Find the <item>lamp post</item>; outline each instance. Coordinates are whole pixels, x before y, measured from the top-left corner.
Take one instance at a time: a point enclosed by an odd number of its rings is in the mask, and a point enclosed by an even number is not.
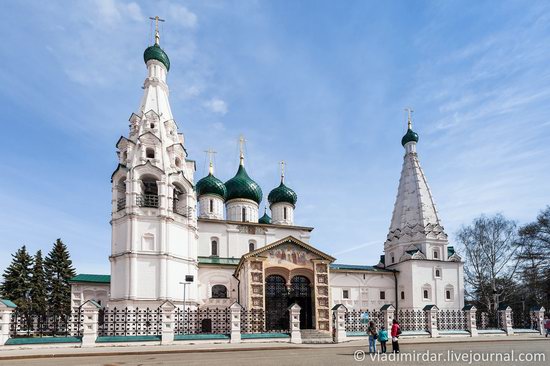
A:
[[[183,285],[183,309],[185,312],[186,295],[186,286],[191,283],[188,282],[180,282],[178,283]]]

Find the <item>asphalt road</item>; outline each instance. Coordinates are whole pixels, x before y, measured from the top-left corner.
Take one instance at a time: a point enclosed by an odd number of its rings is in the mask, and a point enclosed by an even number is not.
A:
[[[359,365],[363,364],[376,365],[404,364],[409,365],[467,365],[472,358],[472,365],[550,365],[550,339],[544,340],[523,341],[506,340],[491,342],[474,342],[419,344],[402,344],[401,349],[401,360],[387,359],[372,360],[369,354],[364,354],[364,360],[360,361],[355,360],[354,353],[358,353],[359,358],[363,357],[361,351],[369,348],[353,345],[292,349],[220,352],[206,352],[173,354],[155,354],[120,356],[104,356],[0,361],[0,365],[16,365],[41,366],[48,365],[63,366],[67,365],[90,366],[176,365],[196,366],[204,366],[213,365],[218,366],[249,365],[253,366],[274,365],[278,366],[297,365],[303,366],[316,365]],[[486,357],[477,363],[475,357]],[[505,357],[514,357],[507,362]],[[489,357],[493,357],[492,361],[486,361]],[[533,357],[540,357],[536,361]]]

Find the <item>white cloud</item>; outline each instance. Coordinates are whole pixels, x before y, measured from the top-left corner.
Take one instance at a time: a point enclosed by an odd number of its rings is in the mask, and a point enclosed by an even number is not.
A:
[[[176,4],[172,4],[169,9],[170,13],[170,18],[171,18],[186,28],[192,29],[196,28],[198,19],[196,14],[192,12],[185,7],[181,5]]]
[[[228,107],[226,102],[218,98],[212,98],[212,99],[204,103],[204,106],[208,109],[215,113],[219,114],[224,115],[228,112]]]

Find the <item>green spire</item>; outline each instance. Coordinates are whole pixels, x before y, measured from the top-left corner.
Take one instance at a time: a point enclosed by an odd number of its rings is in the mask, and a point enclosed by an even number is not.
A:
[[[144,61],[147,65],[148,60],[156,60],[162,63],[166,68],[168,72],[170,68],[170,62],[168,56],[160,46],[160,35],[158,25],[158,21],[165,22],[157,16],[153,17],[150,17],[151,20],[155,20],[155,44],[147,48],[144,53]]]

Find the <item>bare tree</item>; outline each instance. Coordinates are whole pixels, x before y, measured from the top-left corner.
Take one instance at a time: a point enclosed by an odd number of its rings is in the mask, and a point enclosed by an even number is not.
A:
[[[501,303],[509,296],[513,295],[511,287],[502,285],[511,282],[518,269],[518,254],[522,247],[518,245],[517,225],[514,221],[506,219],[503,215],[498,214],[490,217],[483,215],[474,219],[471,225],[462,227],[457,234],[458,243],[463,247],[465,255],[465,280],[467,287],[467,294],[482,305],[489,311],[496,311]]]

